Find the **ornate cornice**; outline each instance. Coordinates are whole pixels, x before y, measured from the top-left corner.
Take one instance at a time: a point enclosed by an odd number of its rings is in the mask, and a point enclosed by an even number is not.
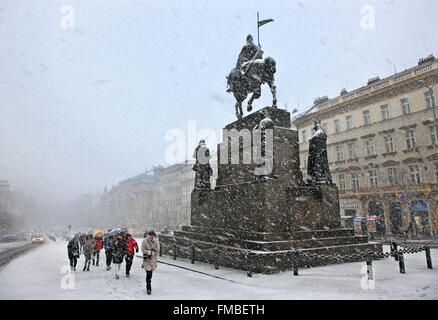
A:
[[[423,162],[423,159],[419,158],[415,158],[411,157],[411,158],[404,159],[402,162],[405,164],[416,163]]]
[[[403,126],[398,129],[403,130],[405,131],[406,130],[412,129],[417,127],[417,124],[410,124],[412,125],[404,126]]]
[[[351,142],[357,141],[357,138],[351,138],[353,139],[349,139],[340,141],[327,144],[327,146],[332,146],[336,145],[345,144]]]
[[[387,134],[395,132],[395,129],[393,128],[391,129],[378,132],[380,134]]]
[[[426,158],[428,161],[434,161],[438,160],[438,153],[435,153],[431,155]]]
[[[376,134],[372,133],[367,135],[361,136],[361,139],[368,139],[374,137],[375,135]]]
[[[389,156],[393,156],[397,154],[397,151],[393,151],[393,152],[382,153],[382,156],[386,157]]]
[[[438,81],[438,69],[432,69],[426,72],[414,75],[404,79],[404,77],[414,70],[411,69],[399,74],[394,78],[397,82],[391,84],[385,85],[389,78],[383,79],[381,84],[374,85],[375,90],[365,93],[361,96],[351,98],[351,100],[345,100],[326,109],[323,109],[294,120],[297,127],[302,127],[315,120],[321,120],[329,118],[333,115],[351,111],[359,108],[365,105],[369,105],[383,100],[419,89],[421,86],[416,81],[420,79],[424,79],[431,84],[436,84]],[[358,89],[355,93],[367,92],[373,85],[368,88]],[[353,92],[343,96],[344,98],[353,95],[355,92]],[[339,100],[339,97],[333,99],[333,101]]]
[[[382,167],[386,167],[395,166],[399,163],[393,160],[389,160],[387,161],[386,161],[382,163]]]
[[[362,167],[365,169],[376,168],[377,168],[381,167],[377,164],[372,163],[368,163]]]

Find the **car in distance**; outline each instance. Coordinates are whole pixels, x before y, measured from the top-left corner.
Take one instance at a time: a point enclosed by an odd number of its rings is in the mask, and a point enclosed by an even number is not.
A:
[[[31,238],[31,240],[32,244],[43,243],[44,243],[44,238],[42,234],[34,234]]]

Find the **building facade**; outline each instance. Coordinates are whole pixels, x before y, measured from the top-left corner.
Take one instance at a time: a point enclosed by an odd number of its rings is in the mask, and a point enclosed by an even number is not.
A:
[[[32,198],[27,198],[23,192],[14,191],[10,189],[10,183],[6,180],[0,180],[0,234],[5,234],[14,232],[19,230],[23,230],[35,223],[34,218],[35,204]]]
[[[192,168],[195,162],[194,160],[187,161],[167,167],[158,167],[154,168],[155,190],[155,208],[154,213],[156,217],[155,228],[159,230],[166,228],[170,230],[180,229],[184,225],[190,225],[191,213],[191,194],[194,188],[195,180],[195,173]],[[213,172],[211,179],[211,187],[214,189],[217,175],[217,158],[216,153],[211,153],[211,158],[209,162]]]
[[[105,230],[117,227],[127,227],[131,232],[143,234],[145,230],[152,229],[162,231],[166,229],[171,230],[179,229],[184,225],[190,225],[191,213],[191,194],[193,190],[195,181],[195,173],[192,169],[195,161],[187,161],[166,167],[160,166],[155,167],[151,170],[120,182],[109,190],[105,189],[102,193],[88,194],[83,194],[72,203],[75,213],[85,225]],[[211,179],[212,188],[214,189],[217,175],[217,159],[216,154],[212,152],[210,162],[213,172]]]
[[[299,132],[300,152],[300,165],[305,177],[307,173],[308,141],[312,136],[314,121],[320,121],[328,136],[327,143],[329,162],[333,180],[339,188],[341,216],[346,224],[352,224],[354,220],[366,219],[369,231],[377,235],[401,235],[408,229],[417,237],[438,237],[437,207],[438,203],[438,146],[437,131],[433,124],[436,119],[436,99],[419,80],[423,80],[433,89],[438,82],[438,61],[432,56],[420,60],[417,66],[383,79],[378,78],[370,79],[367,85],[351,92],[342,89],[340,96],[329,100],[327,97],[316,99],[312,112],[296,117],[293,122]]]

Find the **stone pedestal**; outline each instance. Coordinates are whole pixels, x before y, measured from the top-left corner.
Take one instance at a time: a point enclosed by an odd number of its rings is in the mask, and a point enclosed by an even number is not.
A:
[[[203,189],[193,191],[191,197],[191,226],[185,226],[182,231],[175,231],[173,237],[163,235],[159,238],[167,249],[173,241],[182,247],[194,246],[206,250],[203,255],[195,256],[195,260],[210,261],[217,259],[220,265],[246,270],[248,266],[248,258],[250,255],[253,272],[269,273],[292,268],[290,250],[294,249],[300,252],[309,252],[329,254],[341,253],[346,255],[367,250],[382,252],[381,244],[369,243],[366,236],[355,236],[353,229],[341,229],[338,188],[333,185],[323,185],[311,186],[304,183],[299,162],[298,133],[290,128],[290,114],[285,110],[267,107],[244,118],[226,126],[222,144],[218,146],[218,177],[215,190]],[[254,143],[239,139],[239,164],[230,163],[232,158],[230,146],[232,142],[227,133],[233,129],[240,133],[244,131],[249,132],[252,140],[253,134],[260,123],[268,114],[272,122],[273,152],[273,171],[266,175],[256,175],[255,170],[259,165],[252,160],[244,164],[245,151],[254,151]],[[341,261],[336,261],[300,258],[299,267],[317,266]],[[214,255],[214,248],[225,250],[231,254]],[[180,250],[178,256],[191,257],[191,252]],[[221,152],[228,152],[221,160]],[[346,258],[345,262],[351,261]]]

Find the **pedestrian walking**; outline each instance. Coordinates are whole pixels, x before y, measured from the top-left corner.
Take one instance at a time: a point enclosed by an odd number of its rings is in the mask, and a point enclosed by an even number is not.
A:
[[[67,247],[68,255],[70,262],[71,271],[76,271],[77,260],[79,259],[80,255],[79,235],[77,233],[74,238],[70,240]]]
[[[130,271],[135,253],[136,251],[138,254],[139,249],[138,245],[135,239],[133,239],[131,234],[127,234],[126,247],[126,259],[125,257],[126,265],[126,277],[130,278]]]
[[[119,279],[120,275],[121,265],[126,254],[126,244],[121,235],[117,235],[117,238],[114,245],[114,249],[112,254],[113,258],[113,262],[115,266],[115,275],[116,279]]]
[[[92,238],[92,234],[91,233],[87,235],[83,246],[83,252],[85,259],[85,261],[83,271],[90,271],[91,258],[94,250],[94,242]]]
[[[145,234],[145,238],[142,243],[143,261],[142,267],[146,272],[146,288],[147,294],[151,295],[152,289],[151,285],[152,275],[155,270],[156,270],[157,266],[158,254],[160,246],[157,238],[155,232],[152,230]]]
[[[95,260],[96,262],[96,266],[99,266],[99,264],[100,250],[102,249],[103,245],[101,234],[97,234],[94,243],[95,241],[95,244],[93,256],[93,265],[95,265]]]
[[[80,251],[81,255],[83,253],[84,245],[86,237],[86,235],[82,233],[80,233],[79,237]]]
[[[114,239],[113,235],[105,236],[104,234],[103,246],[105,250],[106,262],[106,270],[110,270],[111,269],[112,255],[114,244]]]

